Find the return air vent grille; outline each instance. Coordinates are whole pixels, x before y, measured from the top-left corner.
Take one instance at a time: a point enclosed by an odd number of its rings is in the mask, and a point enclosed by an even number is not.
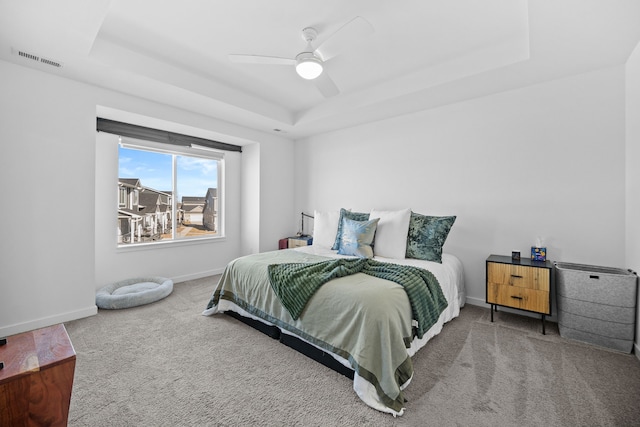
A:
[[[52,66],[58,68],[62,67],[64,65],[59,61],[53,60],[33,54],[25,52],[24,51],[12,48],[12,53],[26,59],[41,63]]]

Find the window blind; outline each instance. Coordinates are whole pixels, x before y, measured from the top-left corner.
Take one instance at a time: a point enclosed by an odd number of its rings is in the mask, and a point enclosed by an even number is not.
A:
[[[241,146],[177,133],[155,129],[127,123],[115,121],[98,117],[97,120],[97,131],[113,134],[121,136],[185,147],[190,147],[196,145],[219,150],[241,152],[242,150]]]

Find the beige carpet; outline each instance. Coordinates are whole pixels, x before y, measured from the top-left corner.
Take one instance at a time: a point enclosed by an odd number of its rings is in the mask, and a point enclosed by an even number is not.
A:
[[[406,415],[396,418],[373,410],[360,401],[353,391],[351,381],[228,316],[201,317],[217,276],[176,284],[170,297],[149,305],[123,310],[100,310],[96,316],[67,323],[66,326],[77,353],[77,363],[69,420],[70,426],[434,426],[623,426],[640,425],[640,363],[634,355],[622,354],[560,338],[554,324],[548,324],[546,337],[540,334],[540,320],[499,312],[493,324],[489,322],[489,310],[467,305],[456,319],[414,357],[415,377],[405,393],[408,400]]]

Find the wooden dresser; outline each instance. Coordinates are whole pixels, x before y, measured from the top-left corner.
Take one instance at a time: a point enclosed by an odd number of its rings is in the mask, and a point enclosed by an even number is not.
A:
[[[507,256],[491,255],[486,259],[486,302],[491,305],[491,321],[493,321],[493,312],[497,310],[497,306],[503,306],[542,314],[542,333],[545,334],[545,316],[551,314],[551,285],[553,277],[553,264],[549,261],[533,261],[528,259],[514,260]]]
[[[0,371],[0,427],[40,426],[66,426],[68,417],[75,367],[76,355],[64,326],[60,324],[7,337],[7,343],[0,347],[0,361],[5,365]]]

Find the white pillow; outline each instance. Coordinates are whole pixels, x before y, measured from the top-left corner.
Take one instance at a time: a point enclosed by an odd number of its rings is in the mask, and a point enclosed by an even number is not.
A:
[[[314,211],[314,221],[313,244],[315,246],[331,249],[334,244],[336,237],[340,215],[340,210],[334,211]]]
[[[374,240],[374,256],[397,259],[404,259],[406,253],[407,239],[411,214],[411,209],[406,209],[395,211],[378,211],[374,209],[370,214],[370,219],[380,218]]]

